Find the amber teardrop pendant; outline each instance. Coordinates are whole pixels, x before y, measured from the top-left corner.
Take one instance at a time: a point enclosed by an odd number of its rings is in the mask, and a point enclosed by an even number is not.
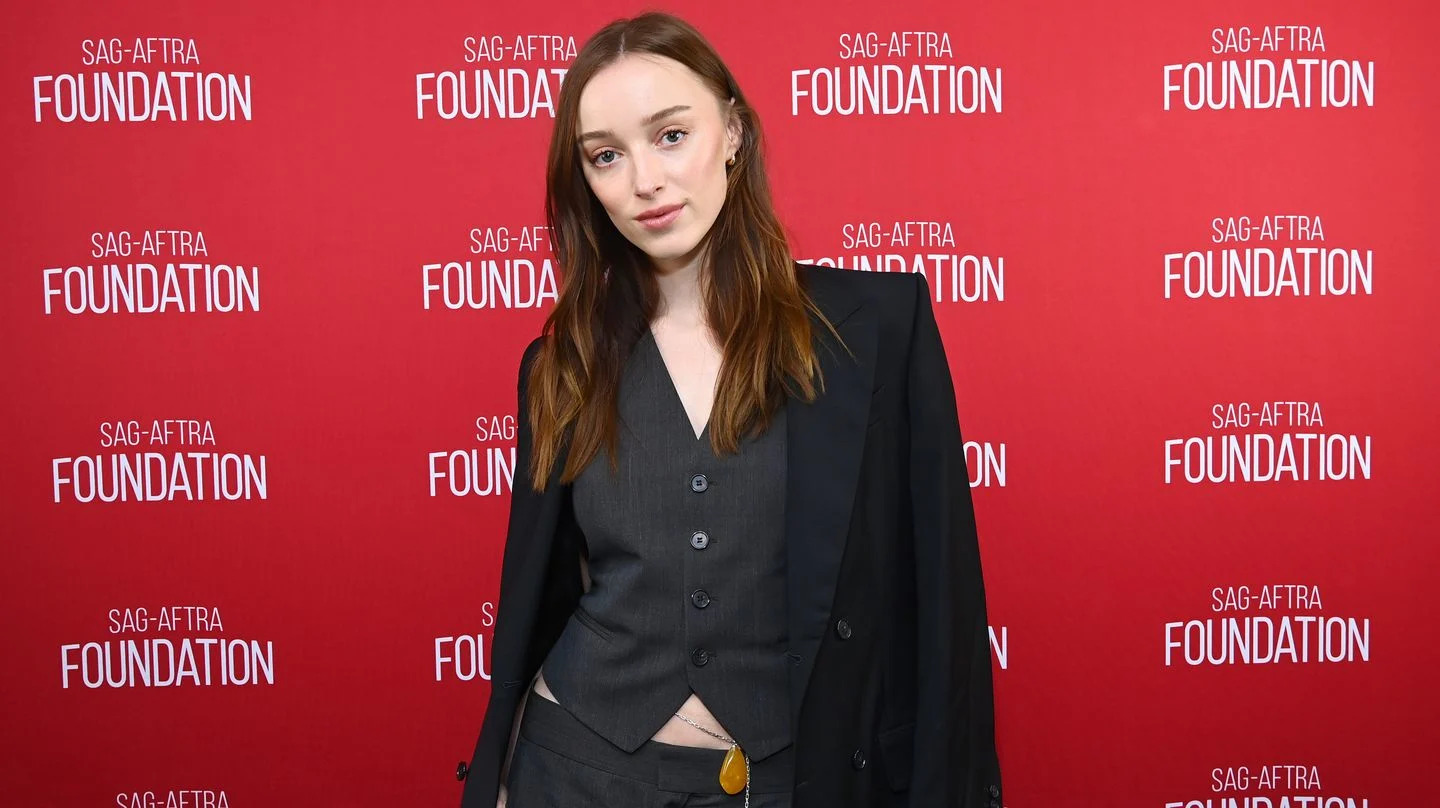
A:
[[[727,794],[734,795],[739,793],[745,788],[748,778],[747,766],[743,754],[738,746],[732,746],[726,754],[719,773],[719,782],[722,788]]]

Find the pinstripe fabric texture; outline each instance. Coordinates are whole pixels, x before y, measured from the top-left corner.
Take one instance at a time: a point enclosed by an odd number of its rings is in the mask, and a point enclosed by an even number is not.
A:
[[[575,517],[586,538],[592,583],[542,666],[545,680],[561,705],[590,729],[624,751],[633,753],[652,737],[694,690],[755,763],[791,744],[786,618],[784,525],[786,465],[785,411],[782,407],[763,435],[744,437],[739,454],[718,459],[710,449],[708,425],[697,439],[652,333],[646,327],[629,356],[620,384],[618,472],[611,476],[608,455],[602,450],[572,485]]]

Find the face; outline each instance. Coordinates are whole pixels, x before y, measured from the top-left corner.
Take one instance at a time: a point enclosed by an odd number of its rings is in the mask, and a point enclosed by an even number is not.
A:
[[[665,272],[691,266],[697,259],[699,244],[716,219],[727,194],[726,161],[741,144],[739,117],[731,113],[732,100],[720,101],[691,69],[669,58],[647,54],[627,54],[595,74],[582,91],[579,106],[579,151],[587,183],[621,234],[652,258],[657,268]]]

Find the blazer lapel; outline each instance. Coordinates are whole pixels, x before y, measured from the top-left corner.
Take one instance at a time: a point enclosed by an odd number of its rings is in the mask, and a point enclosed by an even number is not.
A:
[[[816,318],[811,314],[813,339],[826,389],[810,404],[789,396],[786,401],[787,447],[786,517],[788,626],[791,652],[790,685],[792,719],[796,725],[817,652],[831,611],[860,472],[874,376],[877,335],[874,306],[865,306],[862,299],[837,296],[833,286],[814,283],[808,291],[854,354],[853,359]]]

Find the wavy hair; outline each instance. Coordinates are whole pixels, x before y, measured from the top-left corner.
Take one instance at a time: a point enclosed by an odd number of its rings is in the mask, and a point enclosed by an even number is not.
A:
[[[580,94],[593,75],[629,52],[666,56],[693,70],[721,103],[733,98],[728,114],[738,115],[744,134],[728,173],[726,198],[715,222],[700,243],[705,262],[700,281],[706,320],[722,345],[723,355],[709,427],[711,448],[717,455],[737,452],[742,436],[766,430],[788,392],[810,402],[825,389],[812,343],[808,309],[839,339],[832,325],[801,286],[787,240],[773,206],[761,151],[762,135],[758,117],[715,50],[693,26],[671,14],[652,12],[609,23],[583,45],[569,69],[559,95],[547,162],[545,208],[562,281],[557,301],[542,327],[542,343],[523,381],[534,444],[528,469],[534,490],[543,490],[568,440],[569,448],[560,483],[572,482],[603,446],[609,452],[611,469],[617,468],[618,389],[625,359],[658,310],[659,294],[651,260],[616,229],[585,179],[578,136]]]

